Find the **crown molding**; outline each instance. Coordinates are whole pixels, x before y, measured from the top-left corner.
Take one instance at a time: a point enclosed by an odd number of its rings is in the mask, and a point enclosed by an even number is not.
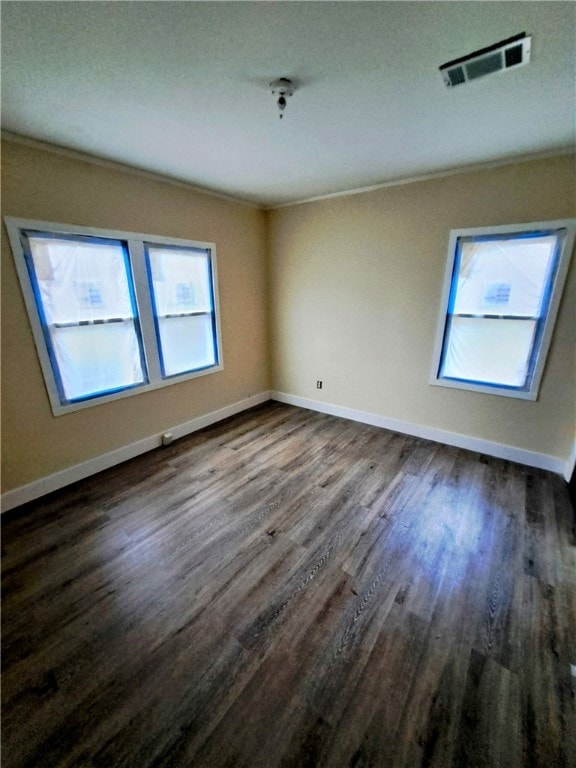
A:
[[[543,152],[513,156],[493,161],[455,167],[414,176],[400,177],[372,185],[345,189],[320,195],[288,202],[270,205],[254,202],[209,188],[196,185],[181,179],[104,158],[78,150],[29,137],[2,129],[1,136],[3,140],[46,151],[75,160],[128,173],[154,181],[158,181],[191,191],[258,210],[269,211],[342,197],[368,193],[393,187],[469,173],[490,170],[512,165],[565,156],[575,155],[576,147],[571,145]]]
[[[110,169],[132,174],[153,181],[157,181],[229,202],[260,210],[265,208],[261,205],[208,188],[196,185],[181,179],[111,160],[78,150],[29,137],[2,129],[1,134],[2,140],[45,151],[71,159]]]
[[[266,207],[265,210],[273,210],[327,200],[335,198],[367,193],[387,188],[459,175],[495,169],[506,166],[558,157],[573,155],[576,157],[576,146],[567,146],[553,150],[542,152],[508,157],[503,159],[462,166],[457,166],[448,169],[421,174],[416,176],[402,177],[368,186],[353,188],[294,201]]]

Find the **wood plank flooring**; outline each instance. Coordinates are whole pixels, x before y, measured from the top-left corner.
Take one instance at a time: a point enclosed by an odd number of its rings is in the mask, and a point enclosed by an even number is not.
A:
[[[576,687],[576,542],[573,516],[564,482],[552,474],[278,403],[269,403],[7,514],[3,517],[3,767],[184,768],[425,768],[564,768],[576,766]]]

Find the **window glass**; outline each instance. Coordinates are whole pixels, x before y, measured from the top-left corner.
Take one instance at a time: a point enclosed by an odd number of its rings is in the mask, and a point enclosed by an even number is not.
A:
[[[158,331],[161,342],[163,375],[170,376],[187,371],[191,371],[208,367],[216,363],[212,318],[206,315],[161,318],[158,321]]]
[[[498,383],[503,386],[520,387],[524,386],[526,380],[528,363],[536,325],[534,321],[525,322],[513,320],[498,321],[491,319],[463,317],[454,317],[451,321],[442,368],[442,376],[480,382]]]
[[[145,244],[161,362],[162,376],[168,377],[213,366],[217,363],[218,357],[216,336],[210,250],[204,250],[163,247]]]
[[[142,346],[125,244],[118,241],[54,236],[29,232],[24,234],[27,262],[55,376],[63,403],[71,402],[101,394],[139,385],[146,381]]]
[[[475,315],[490,314],[522,316],[540,316],[548,282],[557,248],[557,236],[520,237],[516,239],[491,239],[478,241],[472,238],[461,239],[458,278],[454,307],[454,314],[471,314]]]

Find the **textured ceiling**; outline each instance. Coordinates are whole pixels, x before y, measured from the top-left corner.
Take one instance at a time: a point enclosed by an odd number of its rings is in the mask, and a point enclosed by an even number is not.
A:
[[[6,2],[2,3],[2,126],[8,131],[155,172],[245,200],[268,206],[475,164],[564,149],[575,141],[576,3],[566,2]],[[438,69],[442,63],[522,32],[532,34],[532,60],[527,66],[449,90],[443,84]],[[298,86],[281,121],[267,83],[280,76],[292,78]]]

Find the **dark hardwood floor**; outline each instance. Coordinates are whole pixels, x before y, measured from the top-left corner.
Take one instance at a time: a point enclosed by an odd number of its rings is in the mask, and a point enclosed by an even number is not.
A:
[[[434,766],[438,768],[564,768],[576,766],[575,678],[570,665],[576,665],[576,554],[574,522],[564,482],[550,473],[272,402],[7,514],[3,517],[3,768],[70,766],[157,768],[345,768]]]

